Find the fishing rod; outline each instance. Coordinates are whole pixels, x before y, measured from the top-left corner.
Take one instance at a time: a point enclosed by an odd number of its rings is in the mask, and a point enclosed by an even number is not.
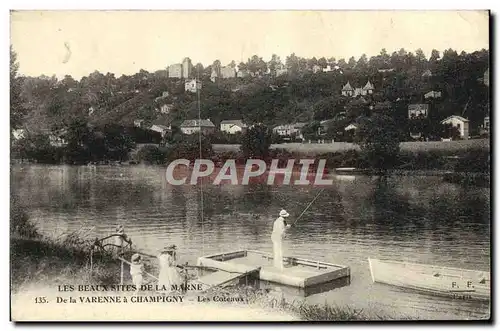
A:
[[[302,217],[307,210],[314,202],[324,190],[324,188],[323,187],[320,191],[315,197],[308,205],[304,210],[299,216],[292,224],[293,225]]]

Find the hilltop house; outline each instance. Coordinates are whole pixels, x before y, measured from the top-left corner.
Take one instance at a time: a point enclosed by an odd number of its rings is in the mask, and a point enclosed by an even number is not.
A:
[[[185,82],[185,91],[191,92],[192,93],[196,93],[198,89],[201,89],[201,85],[202,85],[201,81],[195,80],[197,79],[193,79]]]
[[[171,131],[171,127],[169,126],[162,125],[158,124],[153,124],[150,128],[151,131],[155,132],[160,133],[162,138],[167,134],[170,129]]]
[[[294,137],[294,138],[303,140],[304,138],[301,131],[304,126],[308,124],[306,123],[293,123],[295,124],[290,124],[280,125],[273,128],[273,132],[283,137]]]
[[[173,104],[164,104],[162,105],[158,108],[159,112],[163,114],[168,114],[171,110],[172,112],[172,110],[174,106]]]
[[[230,134],[234,134],[238,132],[244,132],[247,128],[246,124],[245,124],[240,120],[225,120],[220,122],[220,129],[222,132],[226,132]]]
[[[206,134],[210,134],[214,132],[215,130],[215,125],[209,120],[211,119],[203,119],[201,120],[196,119],[192,120],[186,120],[181,124],[180,128],[183,134],[191,134],[196,133],[201,131],[201,133]]]
[[[331,65],[327,65],[326,68],[323,68],[322,71],[326,73],[327,72],[332,72],[335,68],[335,70],[339,68],[340,67],[336,66],[332,68],[332,66]]]
[[[426,118],[428,117],[428,113],[429,105],[427,104],[410,104],[408,107],[408,118],[411,119]]]
[[[441,121],[441,124],[445,125],[446,124],[451,124],[452,126],[457,128],[460,133],[460,137],[463,139],[468,139],[469,137],[469,120],[460,116],[456,115],[453,115]]]
[[[168,66],[167,70],[169,79],[170,78],[182,78],[186,79],[190,77],[191,77],[193,68],[193,66],[190,58],[184,58],[182,62],[182,63],[173,64],[169,66]]]
[[[350,124],[343,129],[346,131],[350,131],[354,130],[354,131],[359,127],[356,124],[352,123]]]
[[[230,66],[225,66],[220,68],[220,76],[222,79],[235,78],[236,76],[236,69]]]
[[[342,87],[341,93],[344,97],[345,96],[355,97],[359,95],[364,96],[371,94],[373,94],[374,90],[374,86],[373,85],[369,80],[364,87],[360,88],[361,87],[353,88],[351,85],[349,81]]]
[[[134,121],[134,127],[138,127],[138,128],[142,127],[142,125],[144,121],[143,119],[137,119],[135,120]]]
[[[248,70],[244,69],[245,70],[239,70],[237,73],[237,77],[242,78],[248,77],[250,74]]]
[[[341,91],[341,94],[344,96],[348,96],[352,97],[354,94],[354,90],[350,84],[349,80],[343,87]]]
[[[426,99],[431,98],[440,98],[442,95],[443,94],[439,91],[435,91],[433,90],[429,92],[424,95],[425,100]]]

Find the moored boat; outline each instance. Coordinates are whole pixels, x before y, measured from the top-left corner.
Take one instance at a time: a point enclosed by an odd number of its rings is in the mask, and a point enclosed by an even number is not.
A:
[[[490,279],[490,272],[455,268],[431,265],[368,258],[372,280],[373,282],[386,284],[434,295],[466,300],[489,301],[491,296]]]

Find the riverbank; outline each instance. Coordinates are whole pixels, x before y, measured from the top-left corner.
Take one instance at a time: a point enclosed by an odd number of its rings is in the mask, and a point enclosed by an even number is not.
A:
[[[402,142],[400,152],[396,160],[387,164],[388,170],[418,171],[458,171],[474,173],[489,172],[490,154],[490,145],[488,139],[441,142]],[[279,167],[286,167],[288,160],[294,159],[296,164],[302,159],[326,160],[326,168],[330,170],[341,167],[352,167],[361,169],[370,168],[370,164],[364,158],[357,144],[342,142],[321,144],[313,143],[291,143],[271,145],[268,154],[263,160],[270,164],[272,160],[279,159]],[[128,154],[127,158],[120,161],[105,160],[81,162],[77,164],[120,166],[140,164],[151,164],[164,165],[180,158],[193,161],[200,158],[199,148],[196,144],[164,146],[150,144],[138,146]],[[202,158],[212,160],[216,165],[221,164],[228,160],[233,160],[239,165],[245,164],[248,159],[240,149],[240,145],[226,145],[214,144],[210,146],[205,144]],[[12,163],[46,163],[44,162],[13,159]],[[62,164],[54,161],[50,164]],[[59,158],[51,158],[55,161]],[[462,168],[457,170],[455,167]]]
[[[414,142],[401,142],[400,147],[403,152],[429,152],[427,151],[441,152],[445,151],[452,152],[458,152],[470,149],[481,149],[490,150],[490,139],[472,139],[470,140],[442,141]],[[359,146],[353,143],[345,142],[333,142],[320,143],[291,143],[273,144],[269,147],[272,149],[283,149],[292,152],[304,153],[305,154],[312,153],[316,154],[340,152],[351,150],[359,150]],[[215,152],[236,152],[240,150],[240,145],[236,144],[213,144],[213,148]]]
[[[120,262],[108,254],[94,254],[91,262],[89,251],[92,240],[79,237],[76,232],[57,238],[50,238],[41,236],[14,198],[11,222],[10,255],[12,319],[17,321],[52,320],[122,320],[221,321],[319,321],[383,320],[394,319],[393,317],[370,314],[351,307],[340,307],[328,305],[310,305],[303,302],[291,302],[284,299],[280,294],[248,287],[226,288],[216,292],[217,296],[240,297],[242,303],[202,303],[184,302],[173,307],[171,302],[167,309],[160,303],[148,304],[144,303],[110,304],[77,302],[73,303],[62,302],[56,298],[79,297],[96,297],[117,296],[116,292],[80,293],[71,290],[70,286],[85,285],[115,285],[120,283]],[[125,272],[125,284],[131,284],[130,276]],[[154,273],[158,271],[147,270]]]
[[[197,321],[348,321],[371,320],[390,320],[394,317],[372,314],[350,307],[339,307],[326,304],[320,305],[310,305],[303,302],[287,301],[278,294],[251,288],[225,288],[213,294],[222,297],[240,297],[241,303],[195,303],[191,302],[171,303],[166,307],[159,303],[138,303],[137,300],[126,303],[122,301],[118,304],[87,303],[80,300],[71,304],[56,299],[71,296],[78,299],[117,296],[116,292],[107,291],[82,293],[74,290],[69,293],[68,286],[87,285],[115,285],[120,283],[120,263],[110,257],[103,257],[94,260],[93,270],[90,269],[88,252],[81,247],[60,243],[46,239],[33,239],[15,237],[11,239],[11,274],[12,316],[15,321],[54,320],[148,320]],[[120,298],[132,296],[129,292]],[[400,319],[409,319],[403,315]],[[48,302],[42,304],[40,300]],[[126,284],[131,281],[127,278]]]

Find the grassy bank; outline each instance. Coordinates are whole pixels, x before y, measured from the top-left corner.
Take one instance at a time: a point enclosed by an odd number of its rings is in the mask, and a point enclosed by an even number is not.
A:
[[[408,174],[412,171],[428,171],[433,173],[437,171],[469,173],[489,173],[490,153],[489,140],[471,140],[444,142],[405,142],[401,144],[401,149],[395,161],[389,160],[391,170],[396,174]],[[268,165],[275,159],[279,160],[278,167],[286,167],[288,161],[293,159],[298,167],[300,159],[326,160],[326,168],[331,170],[343,167],[352,167],[362,169],[371,169],[370,160],[365,159],[364,155],[355,144],[340,142],[331,144],[289,144],[273,145],[264,159]],[[193,161],[199,158],[198,148],[182,155],[172,154],[168,149],[151,146],[147,146],[134,153],[135,163],[164,164],[179,158],[185,158]],[[203,157],[210,159],[220,167],[227,160],[235,160],[237,165],[245,165],[248,159],[240,149],[240,145],[213,145],[213,149],[208,149],[203,152]]]
[[[458,152],[470,149],[490,149],[490,143],[489,139],[474,139],[472,140],[442,141],[420,142],[402,142],[400,146],[402,151],[411,152],[423,152],[427,151],[450,152]],[[307,154],[313,153],[314,154],[341,152],[349,150],[359,150],[359,148],[356,144],[347,142],[327,142],[323,144],[315,143],[287,143],[270,145],[272,149],[284,149],[290,152],[295,152]],[[214,151],[219,152],[238,152],[240,145],[234,144],[214,144],[213,147]]]
[[[231,287],[221,290],[222,294],[232,297],[236,296],[240,296],[249,304],[256,305],[265,309],[278,310],[285,311],[295,316],[302,321],[372,321],[395,320],[404,320],[415,319],[408,316],[400,316],[396,317],[367,311],[349,306],[337,306],[326,303],[320,304],[314,304],[306,303],[304,299],[298,300],[293,300],[287,299],[279,293],[273,293],[268,290],[262,290],[249,287]]]

